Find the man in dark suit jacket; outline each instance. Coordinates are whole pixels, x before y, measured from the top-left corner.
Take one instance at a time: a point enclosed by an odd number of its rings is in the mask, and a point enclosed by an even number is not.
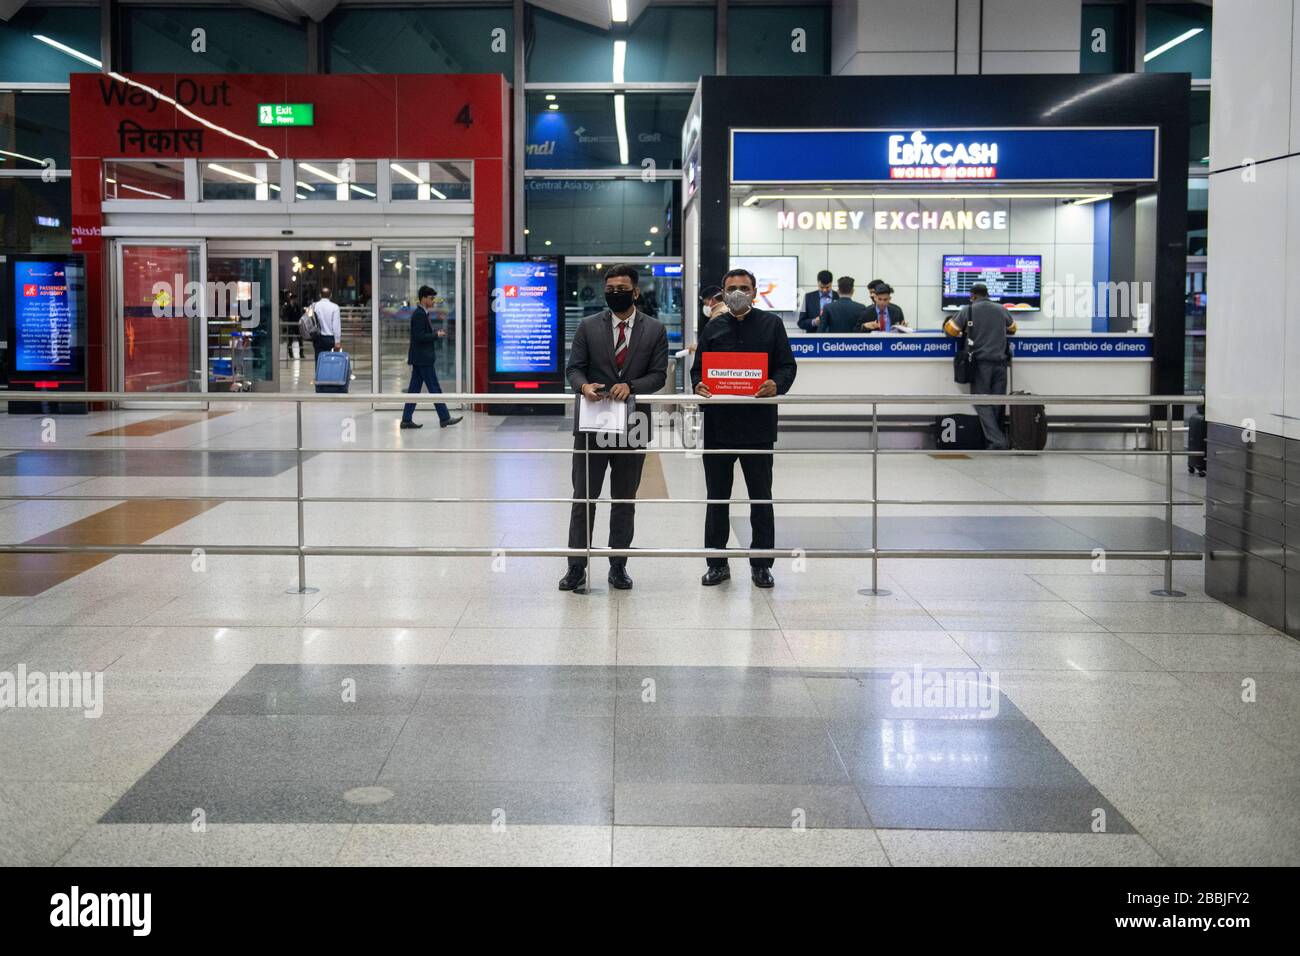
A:
[[[446,334],[444,330],[435,330],[428,310],[432,309],[437,293],[435,289],[425,285],[420,287],[417,294],[418,304],[411,314],[410,325],[410,341],[408,349],[408,363],[413,370],[407,391],[415,395],[424,385],[430,393],[442,393],[436,372],[437,348]],[[437,403],[435,407],[442,428],[454,425],[462,420],[461,416],[452,417],[444,403]],[[417,405],[408,402],[404,407],[400,429],[424,427],[412,419]]]
[[[832,273],[823,269],[817,276],[818,288],[809,292],[805,296],[803,309],[797,322],[799,328],[807,332],[818,331],[818,319],[825,307],[831,302],[838,298],[837,293],[830,287],[833,279]]]
[[[869,317],[867,308],[853,299],[854,281],[852,277],[844,276],[837,281],[839,298],[826,307],[817,329],[820,332],[835,334],[860,333],[866,331],[865,324]]]
[[[629,408],[626,435],[580,431],[580,403],[608,398],[633,405],[635,395],[656,393],[666,384],[669,340],[662,322],[638,310],[638,272],[629,265],[616,265],[605,274],[605,298],[608,308],[582,320],[573,338],[566,374],[576,396],[572,466],[573,498],[594,499],[600,496],[607,467],[611,476],[611,498],[630,500],[611,505],[609,548],[630,549],[634,531],[634,505],[645,457],[644,453],[623,453],[622,449],[646,447],[649,436],[649,413]],[[572,504],[568,544],[572,550],[590,547],[589,530],[595,525],[595,501],[587,506],[577,500]],[[570,556],[566,575],[559,581],[559,590],[576,591],[586,588],[586,557]],[[634,585],[626,570],[626,557],[610,557],[609,584],[618,589],[629,589]]]
[[[893,290],[888,284],[880,283],[872,293],[873,304],[865,327],[867,331],[893,331],[895,326],[906,326],[906,320],[902,309],[891,302]]]

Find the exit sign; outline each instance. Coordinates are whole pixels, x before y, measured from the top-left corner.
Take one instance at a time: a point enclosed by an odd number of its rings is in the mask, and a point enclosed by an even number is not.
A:
[[[314,109],[313,104],[258,104],[258,126],[314,126]]]

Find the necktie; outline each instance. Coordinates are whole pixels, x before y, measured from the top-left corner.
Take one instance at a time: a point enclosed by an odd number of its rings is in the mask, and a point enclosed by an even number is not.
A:
[[[621,370],[626,358],[627,342],[626,330],[627,326],[626,320],[618,323],[618,333],[615,348],[615,362],[618,369]]]
[[[883,331],[888,331],[889,325],[888,318],[886,310],[880,309],[878,311],[880,330]]]

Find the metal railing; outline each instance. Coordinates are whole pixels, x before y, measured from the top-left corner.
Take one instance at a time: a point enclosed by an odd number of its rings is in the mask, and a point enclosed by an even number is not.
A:
[[[934,448],[880,448],[879,407],[899,404],[947,406],[986,396],[950,395],[792,395],[764,398],[662,393],[636,396],[638,406],[801,405],[869,405],[871,447],[867,449],[772,449],[683,447],[595,448],[601,454],[736,454],[782,456],[870,455],[871,494],[870,498],[591,498],[587,486],[582,497],[409,497],[352,495],[314,496],[304,493],[304,454],[583,455],[585,475],[593,446],[540,448],[305,446],[303,440],[303,405],[462,404],[573,404],[572,394],[399,393],[395,394],[239,393],[9,392],[2,397],[8,401],[110,404],[146,401],[193,407],[196,403],[293,404],[295,408],[296,495],[76,495],[2,494],[0,501],[227,501],[296,502],[297,545],[213,545],[179,544],[105,545],[20,543],[0,545],[0,554],[192,554],[197,548],[212,554],[297,556],[299,586],[291,593],[308,593],[305,558],[333,556],[368,557],[582,557],[589,563],[599,557],[781,558],[794,556],[790,549],[634,548],[622,549],[591,547],[590,506],[598,503],[669,504],[871,505],[871,548],[798,549],[801,558],[870,559],[871,585],[858,593],[879,595],[890,593],[879,587],[878,564],[881,558],[1095,559],[1095,550],[1041,549],[884,549],[879,546],[879,506],[1077,506],[1164,507],[1166,538],[1163,550],[1104,550],[1107,560],[1159,560],[1164,562],[1164,586],[1152,595],[1186,596],[1173,588],[1173,561],[1202,559],[1201,551],[1175,551],[1173,508],[1204,505],[1200,499],[1174,500],[1173,460],[1201,453],[1173,449],[1173,407],[1204,404],[1203,395],[1019,395],[987,396],[991,405],[1164,405],[1164,450],[1109,449],[964,450],[962,456],[1084,456],[1163,457],[1165,464],[1164,500],[1051,499],[902,499],[880,497],[878,463],[880,455],[934,455]],[[489,504],[516,503],[586,505],[586,547],[478,547],[316,546],[307,544],[304,506],[308,503]],[[39,445],[0,447],[0,452],[113,450],[145,453],[181,450],[174,448]],[[291,450],[279,447],[223,447],[182,449],[200,453],[269,453]]]

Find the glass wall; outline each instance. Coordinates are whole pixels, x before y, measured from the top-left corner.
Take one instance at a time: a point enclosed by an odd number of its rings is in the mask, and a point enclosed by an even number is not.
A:
[[[715,7],[648,6],[629,28],[621,64],[615,61],[615,36],[609,31],[530,6],[527,11],[530,38],[525,52],[527,81],[532,82],[696,82],[701,75],[713,74],[715,66]]]
[[[305,25],[233,5],[216,6],[125,6],[120,9],[121,39],[125,69],[136,72],[179,73],[301,73],[307,71],[307,37]]]
[[[656,169],[678,169],[681,164],[681,129],[692,98],[689,93],[631,93],[621,96],[611,94],[531,91],[527,96],[526,166],[530,169],[604,169],[630,165],[644,170],[649,159]]]
[[[63,93],[0,91],[0,172],[47,169],[69,169],[69,96]]]
[[[380,329],[381,392],[394,393],[408,390],[411,370],[407,362],[411,331],[411,316],[418,302],[417,292],[421,286],[428,285],[436,291],[433,309],[429,313],[430,324],[434,332],[442,333],[437,344],[436,372],[443,389],[449,391],[456,387],[457,321],[456,251],[382,248],[379,252],[379,292],[378,309]]]
[[[0,21],[0,83],[66,83],[70,72],[97,72],[100,68],[100,15],[97,7],[38,7],[28,4],[7,20]]]
[[[1210,79],[1212,7],[1206,5],[1191,3],[1166,4],[1149,2],[1146,7],[1146,48],[1144,52],[1145,70],[1149,72],[1187,72],[1196,80]]]
[[[823,75],[829,72],[830,8],[825,6],[742,6],[730,5],[728,9],[726,70],[729,75]]]
[[[602,180],[582,179],[528,179],[526,187],[527,253],[534,254],[680,256],[680,245],[673,225],[679,200],[679,180],[644,182],[639,179]]]
[[[513,17],[510,5],[491,7],[449,7],[394,9],[355,8],[336,10],[325,22],[328,56],[327,71],[337,73],[500,73],[513,82]]]
[[[196,244],[157,245],[125,244],[121,247],[122,267],[119,304],[123,333],[124,390],[134,392],[196,392],[202,390],[204,316],[202,297],[192,298],[189,290],[198,286],[201,275],[201,248]],[[178,277],[182,288],[176,288]]]
[[[184,165],[182,160],[135,160],[129,161],[107,160],[103,163],[104,173],[104,199],[109,200],[181,200],[185,199]]]

